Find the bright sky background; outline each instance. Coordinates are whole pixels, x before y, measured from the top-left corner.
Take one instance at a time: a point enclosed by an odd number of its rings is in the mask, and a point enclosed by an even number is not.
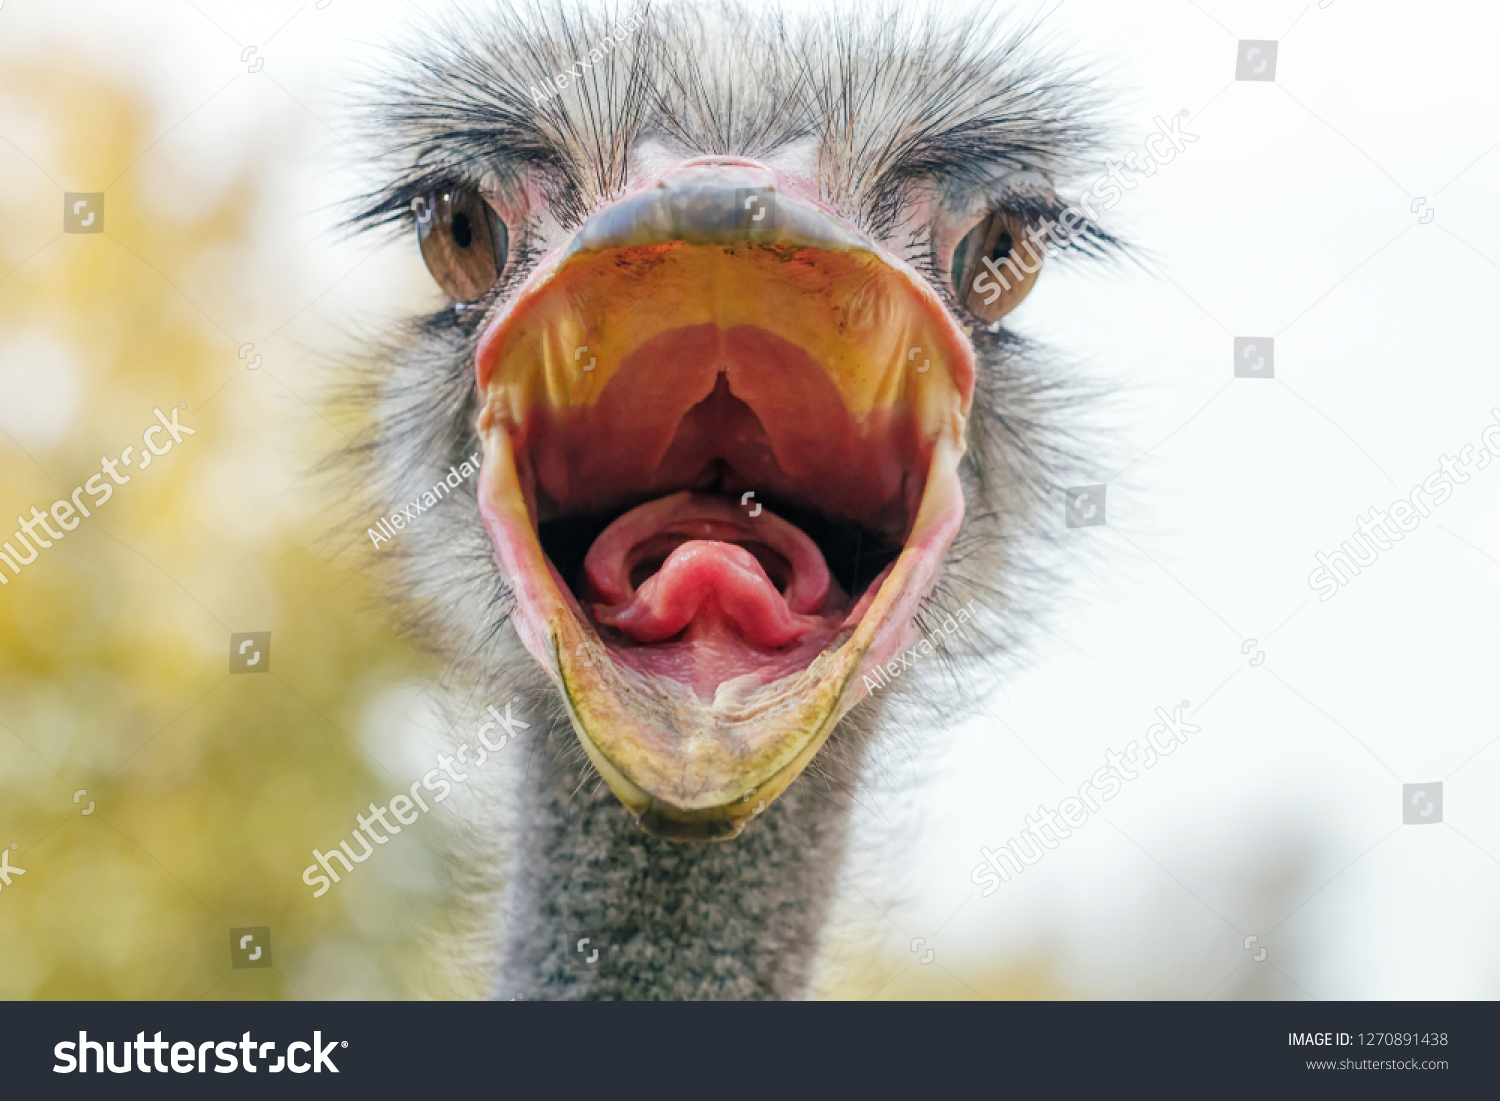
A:
[[[1500,904],[1500,743],[1492,685],[1500,652],[1500,463],[1476,473],[1410,535],[1324,604],[1306,583],[1316,555],[1349,538],[1359,514],[1403,496],[1479,434],[1500,402],[1489,321],[1500,285],[1500,94],[1491,63],[1500,17],[1492,6],[1289,2],[1108,4],[1065,0],[1053,19],[1126,90],[1117,134],[1127,149],[1178,110],[1198,141],[1124,198],[1110,223],[1148,253],[1147,273],[1079,266],[1049,271],[1015,318],[1019,328],[1084,361],[1091,377],[1121,384],[1118,446],[1099,461],[1096,481],[1108,482],[1108,526],[1067,533],[1096,551],[1020,675],[950,745],[910,867],[914,899],[896,912],[902,930],[961,958],[1036,946],[1082,991],[1184,997],[1491,998],[1500,992],[1500,952],[1492,934]],[[1187,699],[1202,733],[1106,804],[1108,812],[986,899],[967,880],[981,846],[1003,844],[1041,803],[1051,806],[1145,730],[1155,708]],[[1232,337],[1275,336],[1275,381],[1232,378]],[[1237,39],[1280,40],[1276,83],[1234,82]],[[1444,781],[1442,826],[1401,827],[1402,784]]]

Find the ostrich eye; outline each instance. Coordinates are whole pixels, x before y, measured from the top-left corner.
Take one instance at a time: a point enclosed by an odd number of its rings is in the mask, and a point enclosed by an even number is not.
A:
[[[480,297],[495,284],[504,265],[508,247],[508,237],[504,224],[480,195],[468,190],[440,191],[413,202],[421,253],[428,270],[446,293],[459,302],[472,302]]]
[[[951,267],[954,288],[960,303],[985,322],[995,322],[1019,304],[1033,286],[1044,256],[1043,245],[1025,238],[1020,221],[1003,212],[990,212],[960,242],[954,251]]]

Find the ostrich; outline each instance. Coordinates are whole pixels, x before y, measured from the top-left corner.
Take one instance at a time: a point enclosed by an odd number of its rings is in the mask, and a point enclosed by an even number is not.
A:
[[[728,3],[604,12],[580,4],[452,15],[416,31],[361,99],[369,137],[387,151],[350,224],[410,235],[447,304],[374,341],[354,389],[370,427],[349,455],[369,501],[411,500],[466,456],[483,453],[479,477],[416,521],[386,559],[408,623],[446,662],[455,696],[520,704],[530,726],[508,755],[509,780],[464,827],[475,850],[504,854],[494,997],[774,999],[806,997],[846,842],[854,786],[883,725],[928,731],[981,685],[1040,599],[1038,552],[1056,521],[1039,513],[1076,453],[1059,426],[1069,400],[1050,365],[1003,321],[1032,288],[1044,253],[1106,253],[1115,241],[1088,218],[1059,231],[1063,192],[1099,140],[1087,83],[1029,45],[1036,27],[865,10],[815,14]],[[911,698],[924,701],[898,725],[891,718]]]

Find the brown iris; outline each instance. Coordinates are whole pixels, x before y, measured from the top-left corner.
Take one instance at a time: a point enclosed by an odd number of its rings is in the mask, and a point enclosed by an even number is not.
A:
[[[951,266],[954,288],[959,300],[967,309],[986,322],[997,321],[1017,305],[1030,292],[1044,257],[1044,247],[1039,241],[1025,236],[1023,222],[1004,212],[996,211],[988,214],[966,234],[955,249]]]
[[[474,302],[495,284],[504,265],[508,247],[508,237],[504,224],[480,195],[468,190],[454,189],[441,191],[419,199],[414,204],[420,248],[427,269],[446,293],[459,302]]]

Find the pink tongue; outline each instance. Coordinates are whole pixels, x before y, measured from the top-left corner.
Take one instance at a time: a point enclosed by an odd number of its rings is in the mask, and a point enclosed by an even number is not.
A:
[[[830,593],[830,576],[820,550],[800,530],[760,508],[750,503],[740,510],[720,499],[683,492],[642,505],[619,518],[600,535],[585,558],[585,570],[599,601],[594,610],[597,621],[618,628],[641,643],[659,642],[686,631],[685,641],[740,638],[746,643],[766,649],[784,647],[826,624],[821,613]],[[636,589],[630,582],[635,567],[680,539],[684,540],[667,554],[658,571]],[[784,596],[773,583],[761,562],[747,545],[790,570]]]

